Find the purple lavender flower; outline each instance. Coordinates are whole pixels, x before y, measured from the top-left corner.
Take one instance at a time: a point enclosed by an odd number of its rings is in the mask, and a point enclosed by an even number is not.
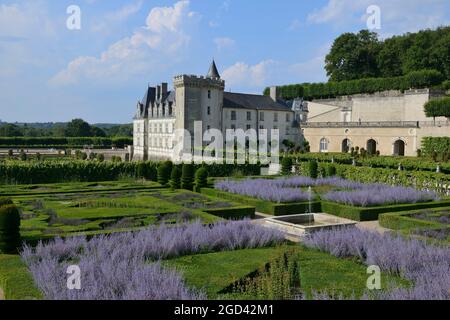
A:
[[[329,185],[343,190],[338,190],[330,192],[323,197],[326,200],[357,206],[369,206],[387,204],[414,203],[440,199],[434,192],[424,191],[419,191],[413,188],[397,187],[384,184],[365,184],[343,179],[338,177],[334,177],[314,179],[307,177],[299,176],[274,179],[250,179],[234,181],[232,180],[226,180],[220,181],[215,184],[215,188],[219,190],[252,197],[263,200],[281,203],[307,201],[310,196],[300,188]]]
[[[246,221],[221,222],[209,227],[197,222],[193,224],[170,227],[166,226],[150,228],[139,232],[97,236],[88,241],[85,237],[75,237],[54,240],[47,244],[39,243],[35,249],[25,246],[21,255],[34,277],[36,283],[47,299],[64,300],[115,300],[152,299],[159,300],[176,299],[180,300],[205,299],[205,293],[187,288],[180,274],[173,270],[165,268],[158,262],[162,259],[195,253],[269,246],[283,241],[283,236],[280,232],[262,227]],[[66,270],[69,265],[77,265],[81,271],[81,290],[69,290],[66,285],[68,276]]]
[[[385,272],[404,277],[413,283],[412,287],[393,288],[374,294],[367,294],[364,298],[389,299],[395,299],[446,300],[450,299],[450,248],[429,245],[416,239],[407,240],[398,235],[382,234],[360,230],[356,228],[346,228],[348,229],[325,230],[310,234],[304,241],[304,245],[330,253],[337,257],[343,258],[350,257],[356,257],[366,265],[377,265]]]

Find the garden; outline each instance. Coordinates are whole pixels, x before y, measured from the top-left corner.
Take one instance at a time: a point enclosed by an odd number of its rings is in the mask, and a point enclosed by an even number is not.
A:
[[[207,167],[175,166],[168,162],[158,165],[153,180],[127,177],[117,181],[75,182],[0,186],[0,213],[0,296],[7,299],[90,300],[196,300],[211,299],[234,300],[434,299],[449,299],[450,278],[448,237],[449,199],[437,191],[378,183],[365,183],[344,179],[328,169],[325,174],[308,176],[209,178]],[[379,219],[381,225],[394,231],[383,234],[347,227],[316,231],[306,235],[297,243],[286,240],[284,232],[264,226],[255,214],[287,215],[307,212],[323,212],[362,221]],[[367,266],[376,265],[381,268],[381,289],[371,290],[367,288]],[[67,285],[68,268],[75,265],[82,271],[81,290],[68,290]],[[144,174],[154,165],[148,162],[147,167],[138,169]],[[310,169],[319,171],[319,166],[311,163]]]
[[[439,196],[435,191],[419,190],[409,187],[395,186],[378,183],[362,183],[344,179],[337,177],[313,178],[302,176],[292,176],[272,179],[242,179],[238,180],[224,179],[215,181],[214,189],[208,188],[202,189],[202,193],[232,200],[239,200],[255,206],[257,211],[265,214],[280,215],[307,213],[314,213],[324,212],[350,219],[360,221],[377,220],[380,214],[390,212],[404,211],[425,208],[446,207],[450,206],[449,198]]]

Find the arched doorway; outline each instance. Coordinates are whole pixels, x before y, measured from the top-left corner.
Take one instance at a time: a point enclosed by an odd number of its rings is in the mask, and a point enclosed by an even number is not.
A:
[[[399,139],[400,140],[395,141],[394,144],[394,155],[397,156],[404,156],[405,154],[405,143],[404,141]]]
[[[367,141],[367,153],[370,155],[374,155],[376,154],[377,146],[377,142],[373,139],[371,139]]]
[[[351,147],[351,143],[349,139],[344,139],[342,142],[342,149],[341,149],[343,153],[348,153]]]

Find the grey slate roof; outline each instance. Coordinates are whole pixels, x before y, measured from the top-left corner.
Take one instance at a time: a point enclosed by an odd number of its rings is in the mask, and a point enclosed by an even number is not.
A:
[[[213,60],[208,72],[207,76],[205,77],[214,79],[216,78],[220,78],[220,74],[219,73],[214,60]]]
[[[262,95],[243,94],[239,93],[224,92],[223,108],[240,108],[258,110],[288,111],[291,111],[291,109],[285,101],[281,100],[274,101],[271,97]]]
[[[175,102],[175,98],[176,96],[174,90],[170,91],[167,92],[166,96],[163,97],[162,101],[156,101],[156,88],[154,87],[148,87],[148,88],[143,98],[139,103],[137,112],[135,118],[140,119],[148,117],[149,112],[148,112],[150,108],[156,104],[165,103],[172,104],[172,106]]]

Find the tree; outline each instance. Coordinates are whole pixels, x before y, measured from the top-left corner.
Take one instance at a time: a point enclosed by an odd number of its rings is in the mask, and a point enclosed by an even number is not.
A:
[[[291,157],[284,157],[281,162],[281,171],[282,175],[289,175],[293,172],[292,171],[293,162]]]
[[[201,188],[203,188],[207,187],[208,183],[208,172],[206,168],[202,167],[198,169],[195,174],[195,186],[194,191],[199,193],[201,192]]]
[[[318,176],[318,165],[317,161],[313,160],[308,162],[308,168],[307,166],[308,172],[309,177],[313,178],[317,178]]]
[[[73,120],[67,124],[67,126],[65,130],[65,135],[68,137],[88,137],[92,135],[91,128],[91,127],[88,123],[81,119],[75,119]]]
[[[16,125],[12,124],[5,124],[0,126],[0,136],[7,137],[19,137],[23,136],[23,133],[20,127]]]
[[[90,133],[92,137],[106,137],[106,133],[100,128],[99,127],[91,126],[91,128]]]
[[[377,59],[377,64],[381,77],[394,77],[403,75],[402,64],[402,59],[401,55],[403,51],[402,50],[402,37],[393,37],[385,40],[379,53]]]
[[[178,166],[173,166],[171,174],[170,185],[171,189],[175,190],[181,188],[181,178],[182,172]]]
[[[162,186],[166,186],[168,183],[170,179],[173,164],[169,161],[165,161],[159,165],[157,172],[157,180]]]
[[[0,200],[0,253],[16,253],[21,241],[20,234],[20,217],[19,210],[12,204],[4,200]]]
[[[427,117],[445,117],[449,118],[450,116],[450,97],[445,97],[437,99],[428,101],[425,105],[424,108],[425,113]]]
[[[183,164],[182,169],[181,187],[182,189],[191,190],[193,189],[194,175],[194,168],[192,164]]]
[[[379,76],[379,72],[377,64],[377,56],[381,48],[381,46],[376,33],[365,30],[361,30],[358,34],[348,33],[344,33],[335,40],[333,44],[330,52],[326,57],[326,64],[325,68],[331,81],[338,81],[349,80]]]

